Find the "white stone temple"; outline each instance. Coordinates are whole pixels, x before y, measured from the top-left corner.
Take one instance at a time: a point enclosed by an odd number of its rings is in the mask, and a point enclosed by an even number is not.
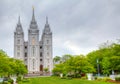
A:
[[[23,28],[20,20],[20,16],[14,33],[14,58],[18,59],[23,60],[25,64],[29,74],[33,74],[37,73],[42,75],[44,71],[44,68],[48,68],[48,71],[51,75],[53,67],[53,63],[52,46],[52,33],[48,22],[48,18],[46,16],[46,21],[43,32],[42,31],[42,36],[39,35],[39,28],[37,24],[37,22],[35,18],[34,9],[33,10],[32,19],[29,26],[28,33],[28,41],[25,41],[24,38],[24,33]]]

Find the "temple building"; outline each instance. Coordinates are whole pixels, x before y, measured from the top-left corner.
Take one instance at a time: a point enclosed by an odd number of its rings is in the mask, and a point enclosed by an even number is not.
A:
[[[44,71],[45,68],[47,68],[49,73],[51,74],[52,72],[53,67],[53,63],[52,46],[52,34],[49,23],[48,24],[48,19],[46,16],[46,22],[42,33],[40,37],[39,32],[39,28],[37,24],[37,22],[35,18],[34,9],[33,10],[32,19],[29,26],[28,33],[28,41],[25,41],[24,38],[24,33],[23,28],[20,20],[20,16],[18,20],[18,21],[14,34],[14,58],[18,59],[23,60],[28,70],[29,75],[30,73],[35,74],[35,73],[39,74],[40,73],[42,75]]]

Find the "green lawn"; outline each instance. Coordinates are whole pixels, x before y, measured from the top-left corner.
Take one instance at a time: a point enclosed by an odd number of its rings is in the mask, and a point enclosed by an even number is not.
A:
[[[40,77],[38,78],[30,78],[29,82],[19,82],[19,84],[112,84],[114,83],[104,82],[96,81],[92,81],[77,79],[62,79],[55,77]]]

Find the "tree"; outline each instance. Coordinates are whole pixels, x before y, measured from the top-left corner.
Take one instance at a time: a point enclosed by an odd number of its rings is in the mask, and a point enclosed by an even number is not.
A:
[[[59,64],[55,65],[54,69],[53,70],[54,73],[58,75],[61,73],[63,73],[67,75],[67,74],[72,75],[74,75],[74,77],[79,77],[77,76],[83,73],[94,72],[94,67],[90,64],[85,56],[81,55],[76,55],[78,56],[70,56],[70,58],[65,60],[65,61]]]
[[[23,62],[23,61],[11,58],[9,58],[5,52],[1,50],[0,51],[0,76],[8,76],[9,77],[11,75],[17,75],[22,74],[22,75],[28,72],[27,71],[27,70]]]
[[[52,71],[54,75],[60,75],[58,74],[62,73],[66,74],[66,69],[65,71],[66,68],[64,67],[66,67],[64,63],[59,63],[61,64],[56,64]]]
[[[103,47],[101,47],[97,50],[89,53],[88,55],[87,53],[87,58],[88,58],[90,63],[97,69],[97,66],[96,59],[99,59],[100,70],[102,74],[110,74],[112,70],[113,73],[114,71],[114,70],[118,72],[119,71],[120,72],[119,70],[120,66],[120,50],[119,52],[120,48],[120,44],[118,43],[107,43],[109,42],[105,43],[101,46]]]
[[[56,65],[56,63],[60,63],[61,59],[61,57],[59,56],[55,56],[53,59],[53,61]]]
[[[102,61],[103,73],[104,74],[106,74],[106,76],[109,75],[111,70],[110,65],[111,65],[110,60],[108,57],[104,57]]]
[[[15,59],[14,58],[15,64],[15,66],[14,71],[17,76],[20,75],[26,74],[27,72],[27,70],[24,63],[23,62],[23,61]]]
[[[3,76],[4,75],[8,75],[8,74],[10,70],[9,62],[7,54],[2,50],[0,50],[0,75]]]
[[[64,62],[71,58],[73,56],[69,54],[65,54],[67,55],[63,55],[61,59],[62,59],[62,62]]]

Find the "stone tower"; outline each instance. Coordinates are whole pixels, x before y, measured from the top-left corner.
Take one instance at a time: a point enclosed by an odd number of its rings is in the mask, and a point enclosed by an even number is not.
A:
[[[32,19],[29,26],[28,33],[28,41],[24,41],[24,34],[20,20],[20,16],[19,18],[17,26],[14,33],[14,57],[17,59],[23,60],[28,70],[28,73],[33,74],[39,74],[43,75],[44,73],[44,68],[48,68],[49,74],[50,75],[51,75],[53,67],[52,45],[52,33],[50,27],[48,23],[48,19],[46,16],[46,21],[44,29],[42,33],[41,39],[40,40],[39,33],[39,28],[37,24],[37,21],[35,19],[34,8],[33,10]]]
[[[24,60],[24,34],[20,20],[20,15],[18,21],[14,34],[14,57],[18,59]]]
[[[46,22],[43,32],[42,36],[42,40],[41,40],[43,44],[42,43],[43,49],[43,54],[44,58],[43,56],[44,63],[43,61],[44,68],[49,68],[51,72],[53,67],[54,66],[50,66],[53,65],[53,61],[51,60],[52,58],[52,33],[50,29],[50,27],[48,23],[48,19],[46,16]]]

